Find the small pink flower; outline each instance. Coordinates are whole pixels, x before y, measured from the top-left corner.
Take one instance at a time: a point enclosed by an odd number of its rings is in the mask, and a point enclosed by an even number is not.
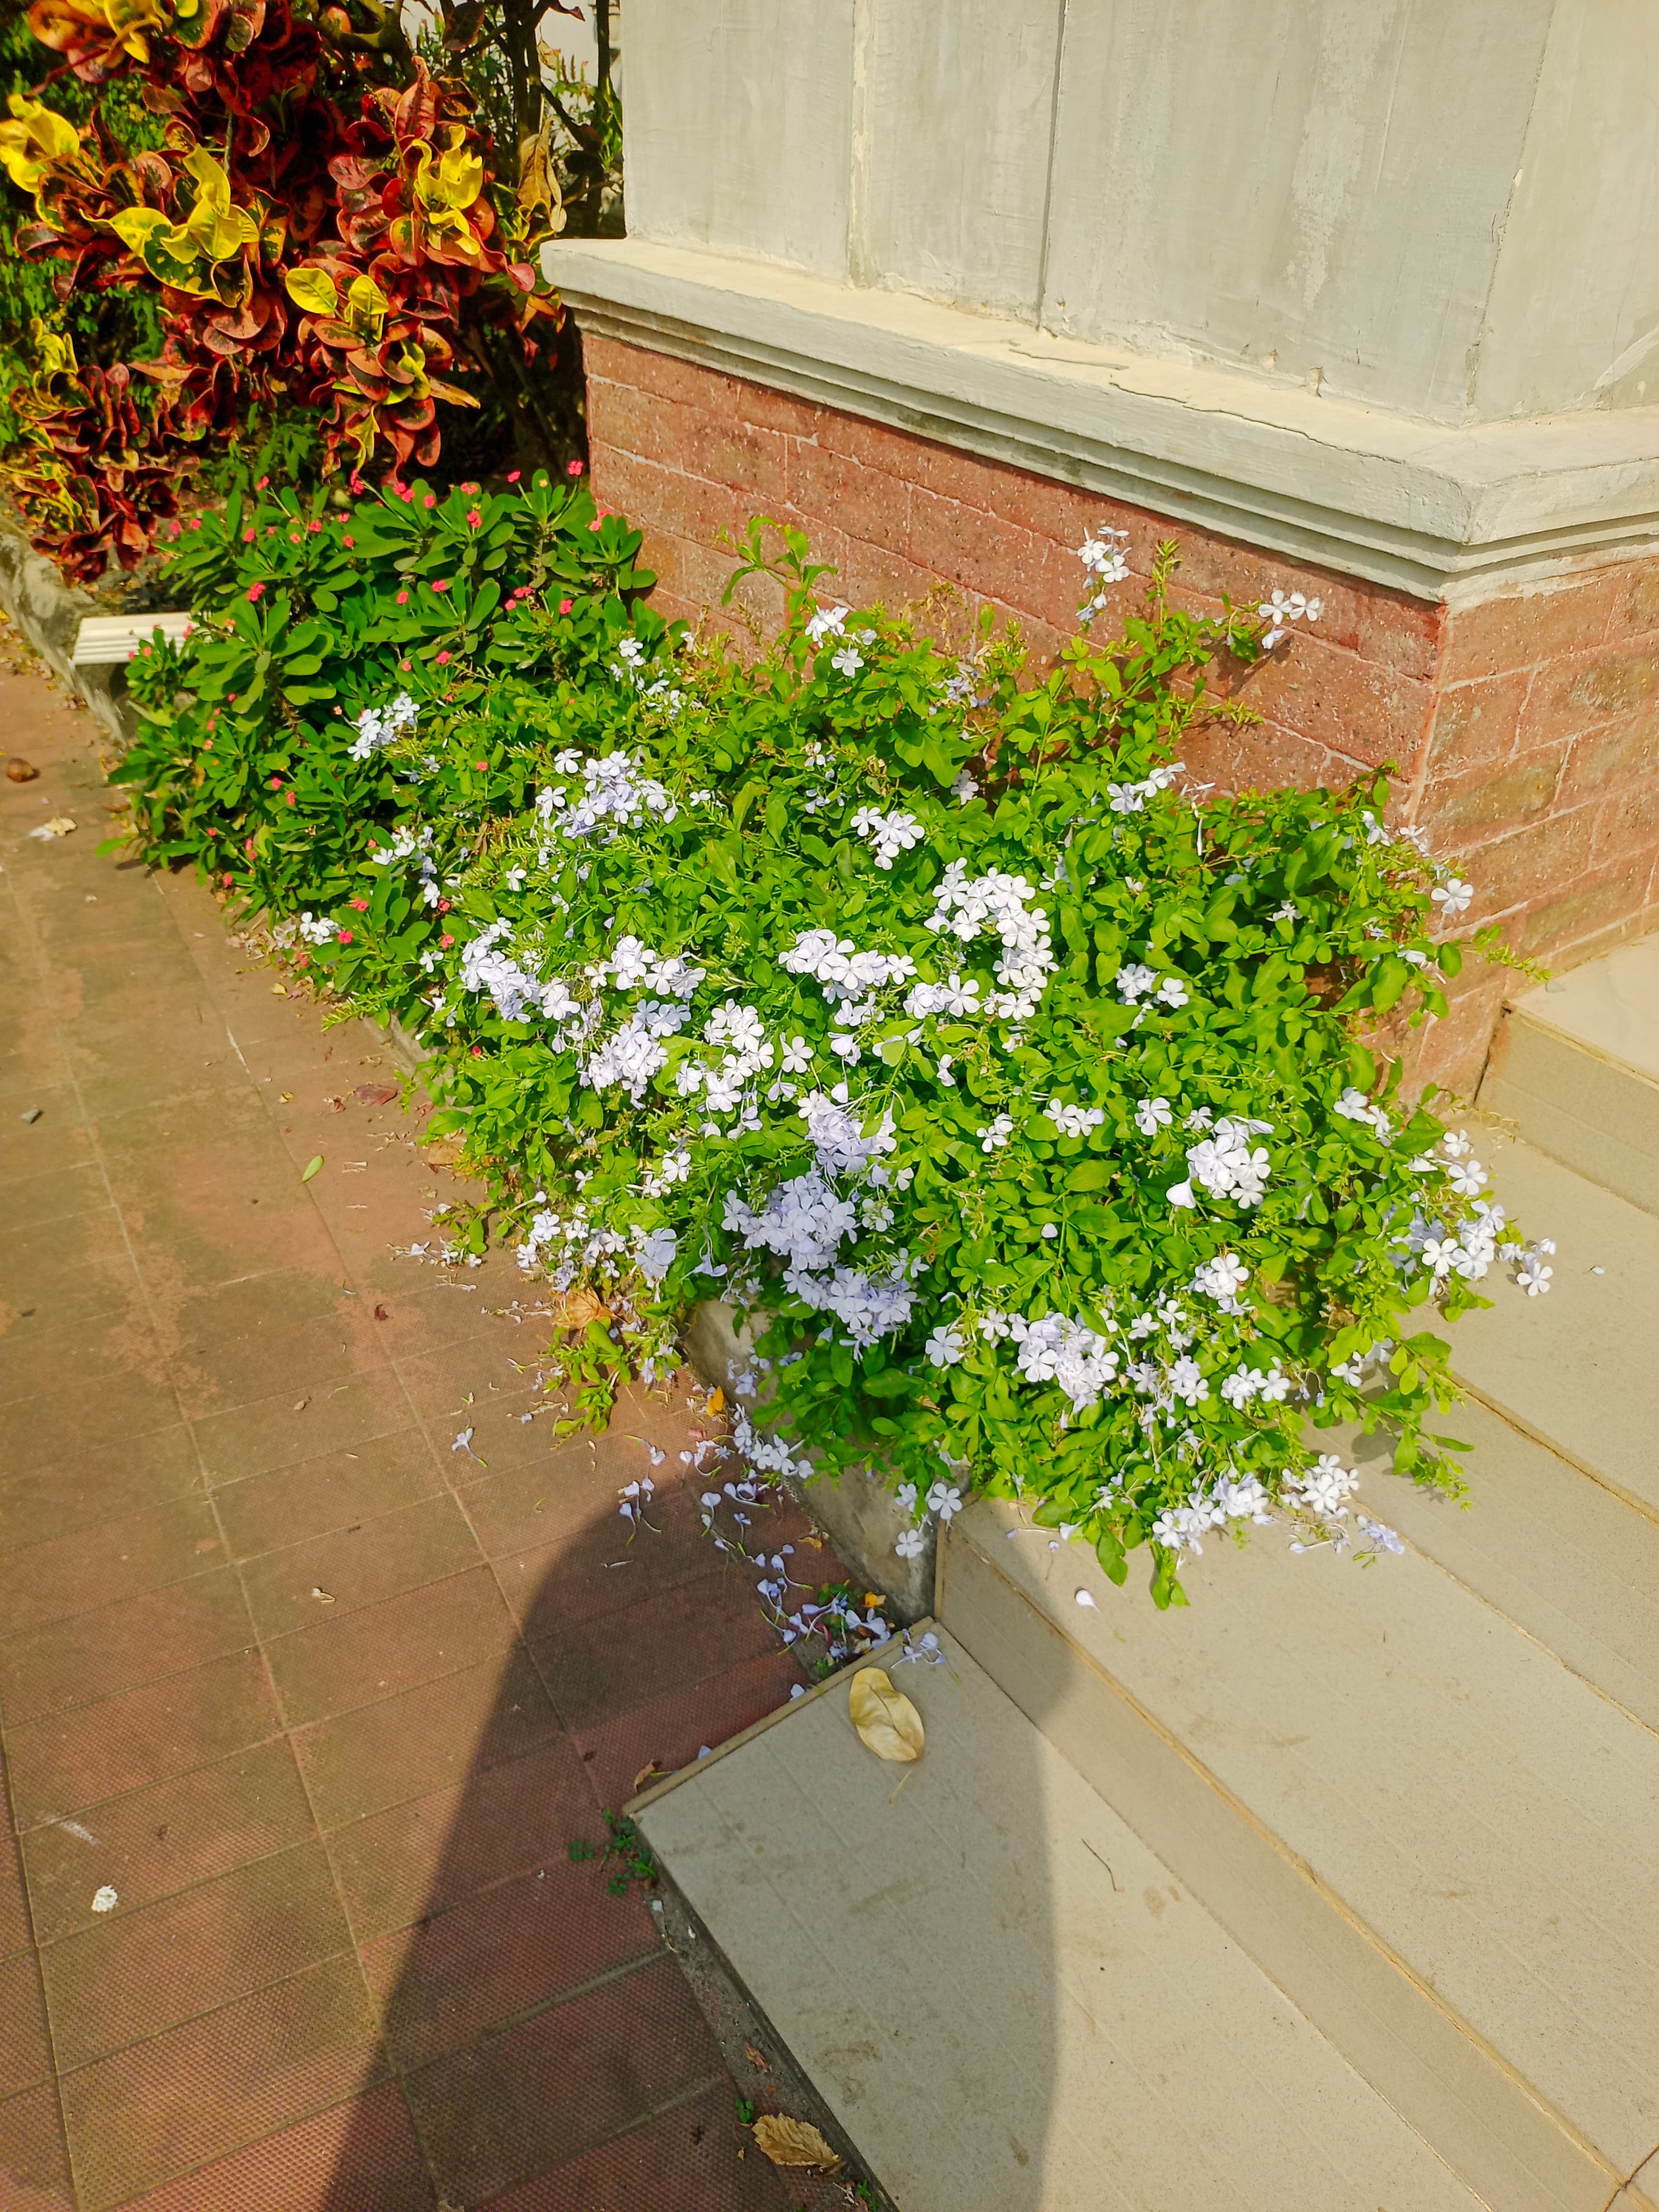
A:
[[[410,595],[407,590],[402,590],[396,596],[396,603],[399,605],[407,604]]]
[[[476,495],[481,488],[476,481],[468,481],[461,484],[460,489],[464,494],[470,495]]]
[[[262,490],[267,488],[270,483],[270,478],[267,475],[263,477],[257,481],[256,489]]]
[[[433,583],[432,587],[434,592],[447,592],[450,586],[450,580],[437,580]]]
[[[452,903],[447,898],[441,898],[437,905],[437,911],[441,914],[450,912]]]
[[[584,465],[580,459],[573,459],[567,465],[567,473],[573,477],[580,477],[583,472]]]
[[[482,514],[476,507],[469,511],[466,519],[469,526],[476,530],[482,525]]]
[[[349,549],[355,549],[355,539],[348,534],[343,540],[344,546]]]
[[[247,589],[246,597],[250,602],[256,602],[263,596],[265,587],[264,582],[257,581]]]
[[[573,610],[574,602],[570,598],[562,599],[559,604],[559,612],[562,615],[568,615]]]
[[[204,526],[200,517],[191,519],[189,526],[193,530],[198,531]]]
[[[520,481],[521,471],[516,470],[508,473],[506,480],[510,483],[515,483]]]
[[[320,521],[313,519],[307,525],[308,534],[319,534],[323,526]]]
[[[403,659],[398,662],[398,666],[401,672],[410,672],[413,664],[407,659]]]
[[[369,901],[359,896],[355,896],[348,902],[356,911],[365,912],[368,911]]]
[[[441,651],[435,657],[437,664],[441,665],[447,665],[452,658],[448,651]]]
[[[424,507],[429,510],[436,506],[436,499],[434,495],[428,493],[423,496],[422,503]]]
[[[588,526],[591,532],[598,532],[601,527],[601,518],[595,518]]]
[[[295,806],[297,802],[295,793],[291,790],[285,794],[286,803],[290,808]]]
[[[452,935],[446,933],[441,937],[441,949],[447,950],[452,948],[455,940]]]
[[[354,940],[354,933],[347,929],[341,929],[338,933],[338,942],[343,945],[350,945]]]
[[[242,543],[252,543],[255,541],[256,532],[254,529],[250,527],[242,533]]]

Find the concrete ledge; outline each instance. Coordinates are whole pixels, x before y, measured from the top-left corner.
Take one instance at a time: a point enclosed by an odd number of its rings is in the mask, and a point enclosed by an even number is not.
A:
[[[1008,463],[1263,547],[1432,599],[1462,604],[1581,565],[1629,556],[1659,547],[1659,408],[1649,407],[1452,428],[1283,386],[1267,375],[1079,343],[1011,319],[969,313],[906,294],[860,289],[768,263],[640,241],[553,240],[543,251],[544,270],[587,328]]]
[[[937,1546],[937,1523],[928,1520],[922,1552],[913,1559],[901,1559],[893,1548],[899,1533],[913,1525],[886,1485],[877,1478],[848,1475],[837,1483],[826,1477],[806,1481],[786,1477],[785,1487],[830,1539],[841,1559],[871,1588],[885,1595],[887,1616],[903,1626],[914,1625],[933,1611]],[[735,1329],[732,1310],[722,1301],[709,1300],[697,1307],[682,1336],[688,1361],[706,1382],[724,1389],[747,1359],[752,1334]]]
[[[120,751],[126,751],[139,728],[137,713],[127,696],[124,670],[108,665],[77,668],[73,657],[82,620],[100,616],[99,603],[88,593],[66,583],[53,564],[39,553],[15,531],[0,526],[0,603],[60,679],[80,696]]]

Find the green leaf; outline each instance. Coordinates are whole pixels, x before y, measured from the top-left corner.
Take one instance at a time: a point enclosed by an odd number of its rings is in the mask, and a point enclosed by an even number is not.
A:
[[[317,1155],[311,1159],[303,1170],[300,1178],[302,1183],[308,1182],[319,1172],[325,1164],[323,1155]]]

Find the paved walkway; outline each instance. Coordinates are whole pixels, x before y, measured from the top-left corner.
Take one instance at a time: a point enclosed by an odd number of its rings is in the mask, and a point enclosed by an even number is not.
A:
[[[727,1574],[703,1535],[680,1455],[696,1422],[687,1393],[627,1407],[605,1438],[556,1445],[532,1376],[538,1336],[509,1310],[530,1295],[509,1263],[443,1277],[390,1252],[422,1236],[436,1191],[400,1109],[356,1096],[389,1073],[372,1033],[279,995],[198,887],[94,854],[112,827],[87,717],[29,674],[0,677],[0,731],[44,773],[0,790],[0,1693],[11,1822],[0,1829],[0,2204],[6,2211],[410,2212],[442,2204],[505,2212],[716,2212],[793,2201],[736,2127],[732,2082],[641,1894],[608,1895],[605,1869],[569,1857],[651,1761],[672,1767],[777,1705],[799,1674],[763,1622],[748,1577]],[[647,1442],[661,1450],[655,1532],[623,1542],[617,1487],[647,1469]],[[27,832],[68,812],[76,833],[46,842]]]

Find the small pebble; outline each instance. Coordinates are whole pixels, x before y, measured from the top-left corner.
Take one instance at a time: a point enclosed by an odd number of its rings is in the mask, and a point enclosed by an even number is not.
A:
[[[26,1123],[31,1124],[41,1118],[43,1109],[37,1105],[24,1110],[20,1118]]]
[[[94,1896],[91,1908],[94,1912],[101,1914],[114,1910],[119,1901],[115,1887],[106,1885],[100,1887]]]

